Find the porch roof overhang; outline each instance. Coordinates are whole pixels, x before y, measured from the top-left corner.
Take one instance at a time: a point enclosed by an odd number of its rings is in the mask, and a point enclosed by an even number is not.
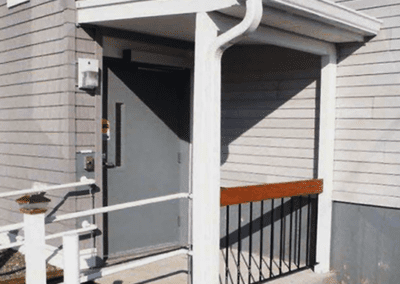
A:
[[[199,12],[210,12],[219,24],[221,31],[227,30],[242,20],[246,11],[245,0],[154,0],[148,1],[126,0],[82,0],[76,2],[77,10],[77,20],[79,24],[92,24],[167,37],[188,41],[194,41],[195,27],[195,14]],[[312,40],[322,43],[362,42],[367,37],[376,35],[382,23],[377,19],[335,3],[324,0],[263,0],[263,15],[260,27],[257,31],[238,44],[274,44],[275,39],[287,36],[294,41],[293,48],[299,45],[295,42],[299,40],[309,44]],[[302,50],[317,54],[327,54],[323,51]]]

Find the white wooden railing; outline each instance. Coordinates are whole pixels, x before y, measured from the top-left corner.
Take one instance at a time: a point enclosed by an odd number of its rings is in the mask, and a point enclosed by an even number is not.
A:
[[[26,263],[26,284],[46,284],[46,261],[44,256],[45,240],[63,237],[64,277],[64,283],[69,284],[76,284],[95,279],[110,274],[174,256],[180,254],[187,254],[189,250],[183,249],[149,257],[141,260],[110,268],[107,270],[100,270],[88,275],[81,276],[79,260],[79,234],[89,232],[97,229],[97,226],[88,223],[79,229],[63,232],[45,236],[44,231],[45,224],[104,213],[168,201],[185,198],[191,198],[190,193],[178,193],[170,195],[130,202],[109,206],[45,218],[44,213],[32,215],[28,214],[24,214],[24,222],[0,227],[0,233],[20,229],[25,229],[25,241],[20,240],[6,245],[0,246],[0,250],[26,245],[25,259]],[[1,193],[0,198],[33,193],[44,192],[55,190],[95,184],[95,180],[82,177],[79,182],[70,183],[59,185]]]

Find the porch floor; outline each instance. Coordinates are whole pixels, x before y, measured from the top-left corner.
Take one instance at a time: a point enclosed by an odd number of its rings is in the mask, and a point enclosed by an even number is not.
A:
[[[188,283],[187,255],[179,255],[174,257],[156,262],[136,268],[124,271],[95,280],[95,283],[100,284],[184,284]],[[333,273],[321,274],[315,274],[312,270],[308,269],[290,275],[270,280],[268,282],[276,284],[297,284],[301,283],[308,284],[339,284],[335,278]],[[220,265],[220,284],[225,284],[225,270],[224,257],[225,252],[221,250]],[[237,270],[231,270],[233,282],[229,279],[228,283],[236,284]],[[246,283],[248,275],[247,269],[242,271],[242,276],[245,281],[240,283]],[[235,267],[236,258],[230,257],[231,260],[229,266],[231,267]],[[263,273],[270,273],[265,264],[265,269],[263,269]],[[273,271],[277,275],[279,270],[274,268]],[[232,255],[237,255],[236,251],[231,251]],[[246,259],[246,255],[242,255],[243,261]],[[243,262],[243,267],[246,267],[247,262]],[[256,267],[257,262],[254,262],[252,267]],[[254,259],[256,259],[258,255],[254,255]],[[287,269],[283,269],[283,272],[287,272]],[[257,270],[254,269],[254,275]]]

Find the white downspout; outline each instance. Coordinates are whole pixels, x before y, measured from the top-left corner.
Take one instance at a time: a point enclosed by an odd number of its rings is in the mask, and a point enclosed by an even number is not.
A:
[[[192,230],[193,258],[192,279],[194,284],[219,284],[219,259],[220,193],[220,157],[221,135],[221,59],[224,51],[245,35],[256,30],[261,20],[263,12],[262,0],[246,0],[246,15],[241,23],[224,33],[218,36],[218,29],[207,13],[197,13],[196,18],[195,60],[193,106],[192,169],[192,188],[193,196],[192,217],[193,223]]]
[[[211,52],[215,52],[217,56],[222,57],[224,51],[238,41],[243,37],[250,33],[254,32],[260,24],[262,18],[263,12],[263,7],[262,0],[246,0],[246,13],[244,18],[241,23],[240,23],[231,29],[217,37],[213,44],[211,46]]]

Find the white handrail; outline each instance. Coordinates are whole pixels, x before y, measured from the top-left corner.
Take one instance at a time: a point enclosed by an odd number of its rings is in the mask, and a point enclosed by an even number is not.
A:
[[[1,198],[18,195],[22,195],[31,193],[44,192],[49,192],[47,191],[62,189],[71,187],[75,187],[94,184],[96,180],[92,179],[89,179],[84,176],[82,176],[79,182],[76,182],[58,185],[43,187],[33,188],[7,192],[3,193],[0,193],[0,198]]]
[[[18,223],[4,226],[0,227],[0,233],[7,232],[11,231],[16,230],[22,229],[24,227],[24,223],[22,222],[20,223]]]
[[[67,234],[70,234],[75,233],[79,234],[92,231],[97,229],[98,227],[95,225],[89,225],[89,226],[82,228],[74,230],[67,231],[53,234],[45,237],[45,240],[53,239],[55,238],[62,237]],[[23,241],[19,241],[17,242],[13,242],[9,244],[2,246],[0,246],[0,251],[6,249],[10,248],[24,245],[26,243]]]
[[[98,208],[93,209],[79,212],[66,214],[59,216],[51,217],[45,221],[47,223],[51,223],[70,219],[88,216],[96,214],[107,213],[113,211],[119,210],[151,204],[171,200],[183,198],[189,198],[191,194],[187,193],[179,193],[165,196],[130,202],[109,206]]]

